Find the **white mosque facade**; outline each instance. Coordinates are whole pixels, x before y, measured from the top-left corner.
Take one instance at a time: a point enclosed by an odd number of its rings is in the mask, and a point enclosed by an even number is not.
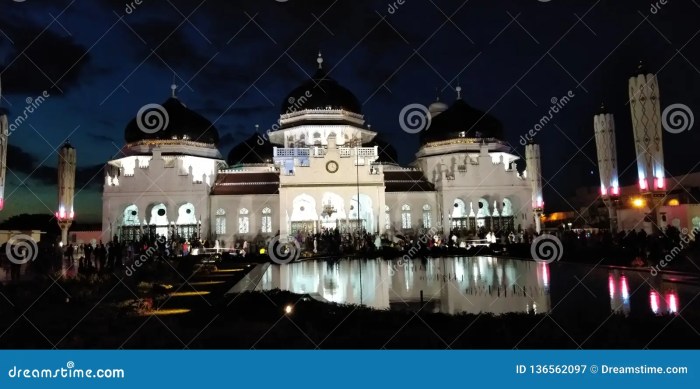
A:
[[[251,137],[233,148],[225,159],[217,148],[219,137],[212,123],[187,107],[174,95],[152,112],[142,112],[127,125],[122,157],[108,161],[103,192],[103,234],[123,240],[137,240],[144,236],[158,235],[190,239],[195,236],[221,242],[226,246],[244,240],[266,239],[278,234],[285,239],[336,228],[341,232],[355,232],[359,226],[367,232],[391,235],[415,235],[426,229],[444,233],[449,229],[499,231],[539,229],[538,216],[542,208],[541,185],[531,183],[539,180],[539,163],[528,168],[531,179],[514,167],[518,157],[504,141],[500,121],[471,107],[460,97],[450,106],[438,101],[430,106],[431,123],[420,133],[421,145],[411,166],[396,164],[396,151],[366,124],[357,98],[325,73],[319,56],[319,68],[312,78],[303,83],[284,99],[278,128],[268,133],[254,132]]]

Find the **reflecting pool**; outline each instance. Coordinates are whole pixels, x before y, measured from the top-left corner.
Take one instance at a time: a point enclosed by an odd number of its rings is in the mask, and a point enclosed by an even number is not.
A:
[[[407,309],[454,314],[461,313],[487,313],[500,314],[512,312],[539,313],[549,312],[555,308],[559,311],[595,310],[628,314],[633,310],[646,310],[657,314],[676,313],[700,291],[697,278],[662,276],[652,277],[648,271],[610,269],[602,267],[561,263],[548,264],[498,257],[449,257],[407,261],[387,260],[344,260],[332,262],[311,260],[284,265],[270,265],[255,286],[255,290],[269,290],[277,288],[311,296],[320,300],[348,304],[360,304],[379,309]]]

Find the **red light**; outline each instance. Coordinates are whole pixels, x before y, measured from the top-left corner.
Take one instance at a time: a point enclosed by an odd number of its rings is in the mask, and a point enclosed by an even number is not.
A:
[[[652,312],[656,314],[659,310],[659,297],[655,290],[651,290],[650,293],[650,304]]]
[[[669,313],[677,313],[678,308],[678,304],[677,297],[675,293],[676,292],[671,292],[667,294],[666,298],[668,306]]]
[[[655,182],[656,184],[656,188],[659,189],[663,189],[665,186],[665,179],[663,178],[656,178]]]
[[[601,194],[602,196],[606,196],[607,195],[607,191],[605,187],[603,186],[601,186]]]
[[[3,210],[4,208],[4,199],[0,197],[0,210]]]
[[[646,179],[640,179],[639,184],[641,190],[646,190],[648,187]]]
[[[615,289],[614,278],[612,274],[611,275],[610,273],[608,283],[609,281],[609,289],[610,297],[613,298],[615,294]]]
[[[619,195],[620,193],[619,187],[615,186],[613,186],[612,189],[612,194],[615,195]]]

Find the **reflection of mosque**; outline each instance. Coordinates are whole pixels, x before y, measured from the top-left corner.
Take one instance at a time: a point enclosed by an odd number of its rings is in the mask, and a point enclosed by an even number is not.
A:
[[[415,260],[404,264],[381,260],[328,262],[308,261],[281,266],[269,266],[258,286],[259,291],[277,288],[298,293],[304,293],[332,302],[367,305],[377,309],[418,308],[425,306],[424,310],[454,314],[464,312],[474,313],[487,312],[493,313],[522,312],[548,312],[551,306],[549,292],[549,265],[540,263],[488,257],[471,258],[441,258],[428,261]]]
[[[421,145],[410,168],[397,165],[397,151],[382,138],[382,134],[365,122],[360,102],[352,93],[327,75],[319,55],[317,72],[284,98],[279,118],[271,118],[270,123],[277,122],[270,132],[256,132],[231,150],[226,162],[218,149],[219,133],[210,121],[184,105],[175,94],[158,107],[165,120],[155,131],[145,126],[154,116],[137,116],[126,127],[122,157],[107,162],[103,199],[103,231],[126,240],[158,235],[191,239],[196,236],[219,239],[226,247],[239,240],[266,239],[278,233],[284,238],[338,229],[340,233],[351,233],[361,228],[371,233],[414,234],[421,228],[443,230],[442,226],[474,231],[481,228],[496,231],[535,227],[535,210],[542,207],[541,193],[536,183],[538,161],[526,173],[516,170],[517,156],[504,140],[502,126],[497,119],[468,105],[462,98],[460,87],[456,100],[450,105],[437,101],[430,105],[430,125],[418,135]]]

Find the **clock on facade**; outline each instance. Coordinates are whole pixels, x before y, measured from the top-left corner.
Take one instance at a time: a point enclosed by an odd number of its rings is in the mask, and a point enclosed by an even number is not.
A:
[[[339,166],[337,162],[335,161],[328,161],[326,165],[326,170],[330,173],[334,173],[338,171]]]

